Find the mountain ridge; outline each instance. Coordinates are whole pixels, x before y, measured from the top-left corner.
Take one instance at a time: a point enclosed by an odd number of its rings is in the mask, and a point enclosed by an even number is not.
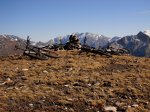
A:
[[[90,33],[91,32],[81,33],[73,33],[73,34],[78,36],[79,39],[81,44],[84,44],[85,36],[86,38],[86,45],[88,45],[97,49],[100,47],[104,47],[108,46],[108,43],[111,47],[120,48],[126,48],[130,50],[131,54],[131,55],[143,57],[150,57],[150,30],[144,30],[146,31],[141,31],[137,34],[135,35],[131,35],[122,37],[118,37],[116,36],[112,38],[102,35]],[[23,39],[17,36],[11,35],[0,35],[0,44],[1,50],[2,52],[2,48],[6,49],[4,51],[9,47],[2,47],[4,45],[8,46],[9,42],[10,43],[15,43],[21,45],[22,43],[24,47],[25,43],[25,39]],[[69,40],[70,35],[66,35],[66,36],[57,37],[52,40],[52,38],[50,41],[46,42],[40,42],[42,41],[36,42],[32,42],[33,45],[38,46],[43,46],[55,44],[60,44],[60,43],[64,44],[68,42]],[[13,44],[13,49],[15,44]],[[5,43],[4,41],[5,39]],[[6,54],[8,54],[7,52]]]

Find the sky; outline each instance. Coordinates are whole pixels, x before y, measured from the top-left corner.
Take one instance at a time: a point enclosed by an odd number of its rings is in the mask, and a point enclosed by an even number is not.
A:
[[[32,41],[41,41],[45,42],[58,36],[64,36],[76,32],[82,33],[89,32],[97,34],[101,34],[108,37],[121,36],[132,35],[136,34],[140,31],[142,31],[150,29],[150,0],[0,0],[0,35],[6,34],[19,36],[20,37],[26,39],[27,36],[30,36]]]

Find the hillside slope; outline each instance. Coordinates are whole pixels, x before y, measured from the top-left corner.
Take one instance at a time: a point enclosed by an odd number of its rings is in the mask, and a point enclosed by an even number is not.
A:
[[[15,46],[20,46],[22,49],[25,45],[25,40],[22,39],[16,36],[10,35],[0,35],[0,57],[3,57],[15,55],[19,55],[23,53],[24,52],[20,50],[16,50]]]
[[[78,51],[57,51],[63,58],[55,59],[50,59],[45,61],[35,60],[30,60],[27,58],[1,58],[0,61],[0,111],[3,112],[7,111],[16,112],[21,112],[19,111],[28,112],[51,112],[85,112],[102,111],[107,108],[107,105],[117,109],[117,111],[124,112],[150,112],[150,68],[150,58],[141,58],[129,56],[113,56],[113,58],[107,58],[103,56],[88,54],[83,53],[79,55]]]

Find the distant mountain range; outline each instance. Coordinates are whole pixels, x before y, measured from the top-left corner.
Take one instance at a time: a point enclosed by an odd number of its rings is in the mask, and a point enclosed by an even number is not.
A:
[[[115,41],[111,43],[111,46],[116,47],[121,47],[129,49],[132,55],[136,56],[145,57],[150,57],[150,32],[148,29],[147,31],[141,32],[140,32],[136,35],[126,36]]]
[[[143,57],[150,57],[150,30],[147,30],[143,32],[140,31],[137,35],[133,35],[122,37],[116,37],[118,36],[111,38],[107,37],[102,35],[100,35],[89,33],[75,33],[79,38],[82,45],[85,37],[87,38],[86,44],[92,47],[98,48],[101,47],[105,47],[109,44],[111,46],[115,48],[126,48],[130,50],[131,54],[131,55]],[[64,45],[69,39],[69,36],[71,35],[68,35],[63,37],[62,36],[61,41]],[[59,43],[60,41],[60,37],[56,37],[58,38],[54,38],[54,42],[57,43]]]
[[[84,42],[85,36],[86,38],[86,44],[92,47],[98,48],[101,47],[106,47],[108,44],[113,47],[118,48],[126,48],[130,50],[131,54],[135,56],[146,57],[150,57],[150,30],[147,30],[143,32],[140,31],[137,35],[133,35],[122,37],[116,37],[118,36],[111,38],[107,37],[107,36],[90,33],[89,32],[83,33],[73,33],[78,36],[81,43],[82,45]],[[6,54],[4,55],[10,54],[12,54],[8,52],[16,46],[14,45],[25,46],[25,40],[16,36],[12,35],[0,35],[0,55],[1,57],[1,53]],[[67,36],[59,37],[54,38],[54,40],[51,40],[45,43],[43,42],[36,42],[38,43],[32,42],[32,44],[38,46],[42,46],[51,45],[55,43],[56,44],[62,43],[63,44],[67,43],[69,40],[70,35],[65,35]],[[15,53],[18,53],[16,50]],[[8,49],[10,50],[5,50]]]
[[[110,38],[105,36],[91,33],[87,32],[85,33],[74,33],[79,39],[81,44],[85,43],[84,42],[85,36],[86,38],[86,44],[92,47],[98,48],[99,46],[103,47],[107,45],[110,39]],[[62,44],[64,44],[68,42],[69,40],[70,35],[67,35],[61,38],[60,37],[54,38],[54,43],[60,43],[60,40]]]

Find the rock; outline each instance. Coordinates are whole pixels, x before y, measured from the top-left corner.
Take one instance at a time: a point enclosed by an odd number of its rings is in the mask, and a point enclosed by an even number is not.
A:
[[[104,106],[104,111],[111,112],[117,112],[117,108],[113,106],[106,106],[105,108]]]
[[[67,106],[66,108],[65,106],[65,110],[68,110]]]
[[[133,104],[132,107],[138,107],[140,105],[136,104]]]
[[[65,69],[69,72],[73,70],[73,68],[71,67],[69,67]]]
[[[29,70],[25,68],[23,69],[21,70],[23,71],[27,71]]]
[[[23,80],[27,80],[26,76],[21,76],[22,81]]]
[[[64,47],[65,50],[81,49],[79,48],[81,48],[80,42],[77,36],[75,35],[70,35],[69,39],[69,43],[68,41]]]
[[[14,81],[9,78],[7,78],[7,80],[2,84],[9,86],[13,86],[14,85]]]
[[[42,72],[48,74],[48,71],[45,70]]]
[[[131,108],[131,106],[129,105],[126,107]]]
[[[127,108],[127,104],[126,103],[117,101],[114,106],[116,106],[118,111],[121,112],[125,112],[126,108]],[[128,105],[128,107],[129,107],[129,106]]]
[[[66,84],[66,85],[63,86],[68,87],[70,86]]]
[[[91,86],[93,84],[88,84],[88,86]]]
[[[31,103],[28,105],[33,108],[35,106]]]
[[[73,101],[74,100],[70,98],[66,99],[69,101]]]

